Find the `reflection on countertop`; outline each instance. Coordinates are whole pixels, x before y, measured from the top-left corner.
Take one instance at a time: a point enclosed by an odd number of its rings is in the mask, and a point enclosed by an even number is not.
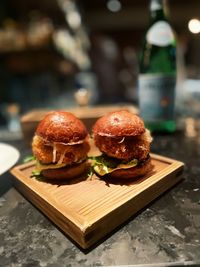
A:
[[[4,128],[0,128],[0,140],[1,142],[6,141],[8,142],[9,141],[21,140],[22,138],[22,132],[20,131],[12,131],[14,132],[7,130],[9,129]]]
[[[60,231],[50,221],[25,199],[13,188],[9,185],[6,190],[1,191],[0,204],[0,244],[1,266],[104,266],[116,266],[129,265],[134,266],[148,264],[153,264],[150,266],[181,266],[185,265],[190,266],[200,266],[200,179],[200,167],[199,163],[200,153],[200,121],[192,118],[186,118],[185,123],[185,129],[170,135],[154,135],[154,141],[152,147],[152,152],[179,160],[185,162],[185,168],[183,176],[184,180],[160,197],[118,229],[111,235],[89,251],[84,251],[79,248]],[[10,143],[16,146],[22,153],[21,159],[30,153],[30,149],[25,148],[24,144],[18,141],[14,141]],[[0,188],[10,181],[11,175],[7,173],[0,178]]]

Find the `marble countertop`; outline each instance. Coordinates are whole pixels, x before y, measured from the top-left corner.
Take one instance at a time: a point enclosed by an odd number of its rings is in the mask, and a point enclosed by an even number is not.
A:
[[[78,247],[70,240],[38,210],[19,193],[12,187],[11,176],[8,172],[0,177],[0,266],[32,267],[39,266],[43,267],[48,266],[56,267],[65,266],[121,266],[125,265],[134,266],[181,266],[185,265],[190,266],[200,266],[200,123],[189,117],[186,121],[184,130],[171,135],[155,135],[152,147],[152,152],[179,160],[185,162],[185,168],[182,181],[145,208],[120,227],[104,240],[91,249],[86,251],[82,250]],[[12,141],[8,142],[19,149],[21,153],[21,159],[26,155],[30,154],[30,149],[27,149],[21,141]]]

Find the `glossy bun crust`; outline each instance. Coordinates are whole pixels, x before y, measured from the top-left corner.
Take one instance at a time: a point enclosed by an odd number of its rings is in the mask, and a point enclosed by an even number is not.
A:
[[[36,135],[37,135],[49,142],[55,142],[68,144],[73,143],[77,143],[85,139],[88,134],[87,130],[82,122],[72,114],[68,112],[61,111],[57,111],[55,112],[51,112],[45,116],[41,122],[39,124],[36,130]]]
[[[108,175],[108,177],[114,178],[117,179],[132,179],[138,177],[143,176],[148,173],[153,169],[153,166],[151,162],[151,158],[149,157],[147,160],[135,167],[127,169],[120,169],[113,172]]]
[[[88,170],[88,165],[86,161],[83,162],[78,164],[70,165],[70,166],[57,169],[47,169],[42,171],[42,175],[46,178],[54,180],[69,179],[71,179],[81,175],[86,172],[87,168]]]
[[[93,128],[93,134],[95,135],[108,136],[112,137],[113,136],[118,137],[135,136],[140,135],[145,132],[145,127],[143,121],[136,115],[128,111],[124,110],[123,110],[118,111],[109,113],[102,117],[97,120]]]

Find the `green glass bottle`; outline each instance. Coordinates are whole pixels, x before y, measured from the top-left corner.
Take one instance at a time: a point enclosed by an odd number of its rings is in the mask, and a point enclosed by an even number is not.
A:
[[[140,61],[139,90],[139,100],[140,114],[144,120],[146,127],[153,131],[174,132],[176,128],[174,117],[175,94],[176,78],[176,42],[174,33],[165,15],[164,0],[151,0],[150,5],[150,24],[146,32],[142,51]]]

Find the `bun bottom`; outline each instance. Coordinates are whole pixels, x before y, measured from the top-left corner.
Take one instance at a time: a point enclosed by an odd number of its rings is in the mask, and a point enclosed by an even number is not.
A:
[[[77,164],[76,164],[69,166],[58,169],[47,169],[42,171],[42,175],[46,178],[54,180],[65,179],[71,179],[76,177],[82,174],[87,170],[88,166],[85,160],[84,162]]]
[[[153,168],[153,166],[151,162],[151,158],[149,156],[144,162],[135,167],[134,167],[127,169],[119,169],[113,172],[106,176],[113,178],[122,179],[132,179],[137,177],[142,176],[146,174],[152,170]]]

